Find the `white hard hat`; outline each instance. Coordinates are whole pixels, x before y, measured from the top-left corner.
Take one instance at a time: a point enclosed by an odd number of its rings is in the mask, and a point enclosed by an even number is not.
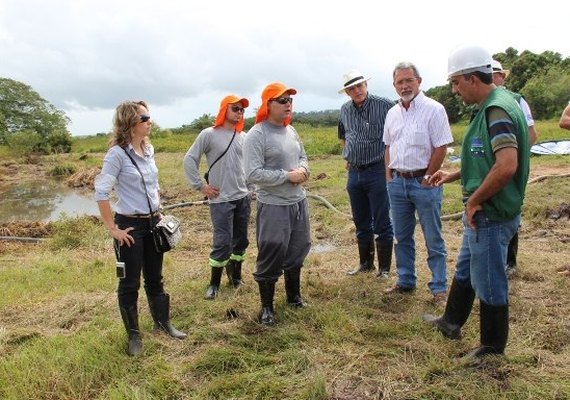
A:
[[[510,72],[510,70],[503,69],[502,64],[498,61],[493,59],[492,62],[492,67],[493,73],[500,73],[504,74],[504,79],[505,79],[509,76]]]
[[[473,45],[465,45],[458,47],[451,52],[448,59],[448,78],[472,72],[478,71],[486,73],[492,73],[492,69],[491,65],[492,61],[492,56],[487,50],[479,46]]]

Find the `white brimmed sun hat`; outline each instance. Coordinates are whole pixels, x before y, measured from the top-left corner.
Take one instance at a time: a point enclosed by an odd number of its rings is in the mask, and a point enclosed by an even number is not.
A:
[[[350,70],[350,71],[343,75],[343,81],[344,83],[343,88],[338,91],[339,94],[342,94],[347,89],[351,87],[367,81],[371,78],[369,77],[365,78],[361,72],[355,69]]]
[[[506,80],[510,73],[510,70],[505,70],[502,68],[502,64],[498,61],[493,59],[491,63],[493,73],[501,73],[505,75],[504,78]]]

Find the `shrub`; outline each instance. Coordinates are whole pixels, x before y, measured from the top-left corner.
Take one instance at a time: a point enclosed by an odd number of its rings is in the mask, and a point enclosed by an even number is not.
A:
[[[76,167],[73,165],[67,164],[63,164],[65,165],[57,165],[51,169],[49,173],[51,176],[60,177],[68,176],[73,175],[76,171]]]

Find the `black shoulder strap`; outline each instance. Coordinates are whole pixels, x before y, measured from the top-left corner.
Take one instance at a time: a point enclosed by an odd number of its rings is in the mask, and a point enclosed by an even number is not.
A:
[[[214,165],[226,154],[230,147],[236,135],[236,131],[234,128],[234,132],[230,141],[228,145],[224,151],[210,166],[206,174],[210,174],[209,173]]]
[[[149,209],[149,212],[152,216],[153,212],[149,198],[148,193],[144,179],[144,177],[141,171],[133,157],[129,154],[126,148],[123,148],[123,149],[139,173],[140,174],[145,194]]]

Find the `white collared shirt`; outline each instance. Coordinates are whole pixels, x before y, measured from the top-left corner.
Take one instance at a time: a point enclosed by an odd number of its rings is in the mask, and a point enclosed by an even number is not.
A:
[[[389,168],[405,171],[413,171],[427,168],[434,149],[452,143],[453,139],[447,115],[444,106],[420,92],[411,102],[407,111],[403,106],[400,101],[388,111],[384,127],[383,139],[385,144],[389,146]]]

